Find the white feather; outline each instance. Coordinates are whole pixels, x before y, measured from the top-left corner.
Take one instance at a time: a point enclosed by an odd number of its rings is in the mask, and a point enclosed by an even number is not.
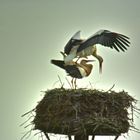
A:
[[[76,32],[73,36],[72,39],[80,40],[81,38],[81,34],[80,36],[81,31]]]

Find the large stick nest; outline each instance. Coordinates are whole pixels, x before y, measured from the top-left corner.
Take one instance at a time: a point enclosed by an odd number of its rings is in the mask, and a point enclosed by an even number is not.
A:
[[[132,97],[128,95],[125,91],[118,92],[112,91],[104,91],[84,89],[79,89],[75,90],[71,89],[52,89],[54,90],[49,90],[44,93],[46,93],[44,97],[38,104],[36,107],[36,115],[33,121],[35,128],[44,132],[50,133],[70,135],[120,135],[121,133],[125,133],[129,130],[132,119],[128,112],[128,108],[132,107],[132,105],[136,100]],[[133,113],[131,109],[130,108],[130,113],[134,114]]]

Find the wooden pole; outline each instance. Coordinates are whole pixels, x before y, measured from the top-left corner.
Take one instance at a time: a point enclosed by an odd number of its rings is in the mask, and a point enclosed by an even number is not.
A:
[[[45,132],[43,132],[47,140],[51,140],[50,139],[47,133]]]
[[[68,135],[68,139],[71,140],[72,140],[72,139],[71,135]]]
[[[114,140],[116,140],[120,137],[118,136],[120,135],[116,136]]]
[[[92,135],[92,140],[96,139],[95,138],[95,135]]]

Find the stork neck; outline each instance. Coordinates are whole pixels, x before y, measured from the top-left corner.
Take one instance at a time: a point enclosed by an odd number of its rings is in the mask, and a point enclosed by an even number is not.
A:
[[[94,56],[98,59],[99,63],[99,68],[101,74],[102,72],[102,68],[103,58],[95,53]]]
[[[94,56],[102,63],[103,62],[103,58],[99,55],[95,53]]]
[[[90,64],[86,64],[85,68],[86,74],[87,72],[87,76],[91,73],[93,66]]]
[[[85,63],[81,62],[81,63],[77,65],[82,68],[86,71],[87,76],[86,74],[87,77],[91,72],[93,67],[91,64],[88,64],[84,62]]]

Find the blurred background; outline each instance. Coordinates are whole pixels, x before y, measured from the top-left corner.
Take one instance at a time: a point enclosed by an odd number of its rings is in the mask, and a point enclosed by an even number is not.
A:
[[[94,0],[49,0],[0,0],[0,140],[19,140],[23,135],[26,130],[18,126],[25,121],[25,118],[21,118],[21,115],[34,108],[44,95],[41,91],[58,87],[60,87],[58,76],[59,75],[66,88],[70,88],[66,80],[66,72],[49,63],[51,59],[63,59],[60,53],[67,42],[76,31],[81,30],[83,39],[90,36],[100,29],[105,29],[120,33],[130,37],[131,47],[124,53],[119,53],[114,50],[100,46],[98,46],[98,52],[104,59],[103,68],[103,72],[100,76],[98,66],[98,61],[94,62],[94,68],[91,75],[87,78],[78,81],[78,87],[84,87],[91,88],[91,83],[93,88],[103,89],[106,90],[110,88],[115,84],[114,90],[120,91],[124,90],[139,101],[140,97],[139,90],[140,92],[140,54],[139,56],[140,48],[139,36],[140,32],[140,7],[139,9],[140,1],[136,0],[116,0],[108,0],[104,1]],[[121,136],[118,140],[128,139],[129,140],[139,140],[140,134],[130,131],[129,131],[128,135]],[[114,137],[96,137],[95,140],[113,140]],[[135,126],[140,129],[140,119],[135,116]],[[52,136],[52,139],[67,139],[65,136]],[[38,136],[34,136],[34,132],[29,138],[29,140],[38,140]],[[136,104],[140,109],[140,103]]]

